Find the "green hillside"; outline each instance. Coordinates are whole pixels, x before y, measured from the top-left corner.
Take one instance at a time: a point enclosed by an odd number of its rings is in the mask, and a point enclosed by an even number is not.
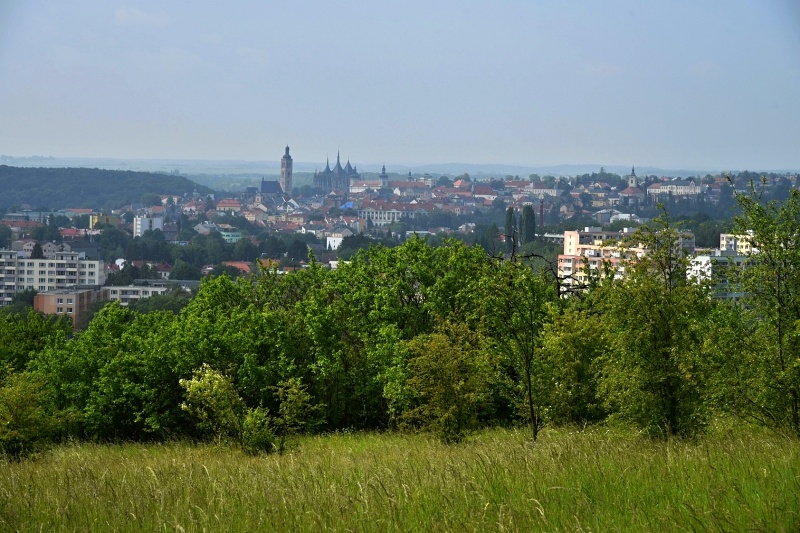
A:
[[[145,194],[177,194],[181,195],[195,191],[204,194],[214,192],[209,188],[198,184],[184,177],[167,174],[132,171],[80,168],[25,168],[0,165],[0,209],[27,204],[33,207],[46,207],[52,209],[87,207],[102,209],[109,209],[140,201]]]

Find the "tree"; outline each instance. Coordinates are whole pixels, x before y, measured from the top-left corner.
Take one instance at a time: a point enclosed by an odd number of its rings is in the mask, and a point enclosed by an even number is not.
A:
[[[638,230],[621,244],[625,279],[606,278],[596,290],[595,305],[603,309],[610,337],[610,349],[605,357],[600,388],[606,400],[606,405],[616,417],[631,422],[652,435],[667,437],[695,434],[704,428],[708,415],[706,366],[701,356],[704,336],[712,304],[707,289],[685,275],[689,264],[688,253],[681,245],[681,235],[665,213]]]
[[[200,280],[202,276],[200,269],[197,267],[181,260],[177,260],[170,274],[169,279],[174,280]]]
[[[511,380],[511,390],[513,398],[530,427],[533,440],[537,439],[543,420],[542,412],[543,396],[543,365],[541,349],[541,336],[548,318],[550,302],[554,302],[555,291],[546,280],[520,261],[514,259],[500,262],[492,271],[477,281],[476,291],[480,294],[483,307],[481,313],[485,335],[490,338],[504,356]]]
[[[534,209],[531,205],[524,205],[520,221],[520,240],[521,244],[525,244],[536,239],[536,217]]]
[[[744,401],[737,402],[744,414],[752,416],[771,426],[790,429],[800,437],[800,191],[793,188],[784,202],[763,202],[751,181],[749,195],[735,194],[743,213],[735,219],[734,230],[741,240],[750,242],[754,249],[744,267],[735,278],[744,292],[744,300],[759,322],[753,334],[762,341],[751,345],[749,365],[741,367],[735,394]]]
[[[543,367],[546,382],[544,388],[545,417],[558,424],[573,424],[581,426],[604,419],[607,413],[602,404],[602,398],[598,389],[598,379],[601,375],[603,355],[609,351],[608,334],[603,323],[602,315],[592,311],[592,305],[587,303],[585,307],[575,305],[562,313],[558,312],[545,327],[543,334],[542,349],[544,362]]]
[[[180,405],[196,422],[198,429],[204,434],[218,439],[225,438],[239,439],[242,420],[245,411],[245,407],[232,382],[225,375],[204,363],[201,368],[195,371],[191,379],[181,379],[179,383],[186,392],[186,401]]]
[[[419,336],[410,341],[409,348],[413,356],[410,362],[412,373],[409,383],[419,402],[417,407],[406,413],[405,419],[413,424],[420,424],[423,428],[433,431],[444,443],[453,443],[462,440],[467,431],[477,427],[479,410],[488,401],[490,365],[480,336],[464,324],[444,323],[436,329],[434,333]]]
[[[42,247],[40,243],[36,242],[31,252],[30,258],[33,259],[43,259],[44,257]]]
[[[518,238],[516,217],[515,212],[513,207],[509,207],[506,211],[505,225],[504,228],[506,243],[506,253],[513,253],[516,248]]]
[[[0,225],[0,248],[7,248],[10,246],[12,237],[12,232],[10,227],[5,225]]]

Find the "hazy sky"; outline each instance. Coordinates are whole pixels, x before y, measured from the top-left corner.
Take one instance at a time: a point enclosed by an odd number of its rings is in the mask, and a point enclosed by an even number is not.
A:
[[[0,0],[0,154],[24,156],[278,160],[288,143],[297,161],[323,161],[338,150],[355,163],[497,163],[532,165],[591,163],[711,169],[800,169],[800,0],[672,0],[668,1],[582,0],[572,1],[470,0],[226,1]]]

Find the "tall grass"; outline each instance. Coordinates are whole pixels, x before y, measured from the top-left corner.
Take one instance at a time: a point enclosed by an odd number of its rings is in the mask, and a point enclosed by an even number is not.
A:
[[[65,445],[29,461],[0,463],[0,530],[17,531],[344,531],[616,531],[681,531],[800,531],[800,442],[756,431],[723,433],[693,442],[655,442],[631,433],[596,429],[583,432],[547,430],[536,444],[528,443],[522,431],[489,430],[458,446],[445,446],[424,436],[401,434],[347,434],[304,438],[284,456],[249,457],[235,449],[222,446],[173,443],[162,445]]]

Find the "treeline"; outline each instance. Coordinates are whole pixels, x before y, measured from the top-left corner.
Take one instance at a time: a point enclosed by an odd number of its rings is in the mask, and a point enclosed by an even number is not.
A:
[[[482,249],[451,240],[434,249],[416,237],[395,248],[373,247],[332,271],[313,262],[309,268],[284,276],[268,270],[251,279],[220,277],[204,280],[196,297],[179,312],[138,313],[112,304],[101,309],[84,332],[72,333],[64,323],[37,316],[1,316],[0,448],[15,455],[65,437],[104,440],[154,440],[178,437],[231,439],[253,452],[278,449],[296,432],[397,428],[431,430],[446,442],[458,441],[474,427],[527,424],[534,440],[544,424],[626,423],[659,438],[700,434],[718,415],[752,421],[800,436],[800,253],[800,192],[794,191],[785,204],[764,204],[754,195],[740,198],[745,213],[736,223],[737,234],[751,229],[759,250],[744,270],[728,270],[723,281],[744,295],[737,304],[714,299],[709,286],[686,277],[687,258],[674,246],[679,232],[665,216],[640,229],[626,246],[646,245],[648,256],[625,265],[626,277],[591,275],[582,290],[531,266],[518,256],[490,256]]]
[[[177,195],[190,194],[195,191],[204,195],[214,192],[207,187],[195,183],[184,177],[176,175],[144,172],[82,168],[25,168],[0,165],[0,189],[3,193],[0,197],[0,208],[6,208],[25,204],[33,206],[47,206],[52,209],[86,207],[104,209],[115,209],[121,206],[140,202],[145,195]]]

